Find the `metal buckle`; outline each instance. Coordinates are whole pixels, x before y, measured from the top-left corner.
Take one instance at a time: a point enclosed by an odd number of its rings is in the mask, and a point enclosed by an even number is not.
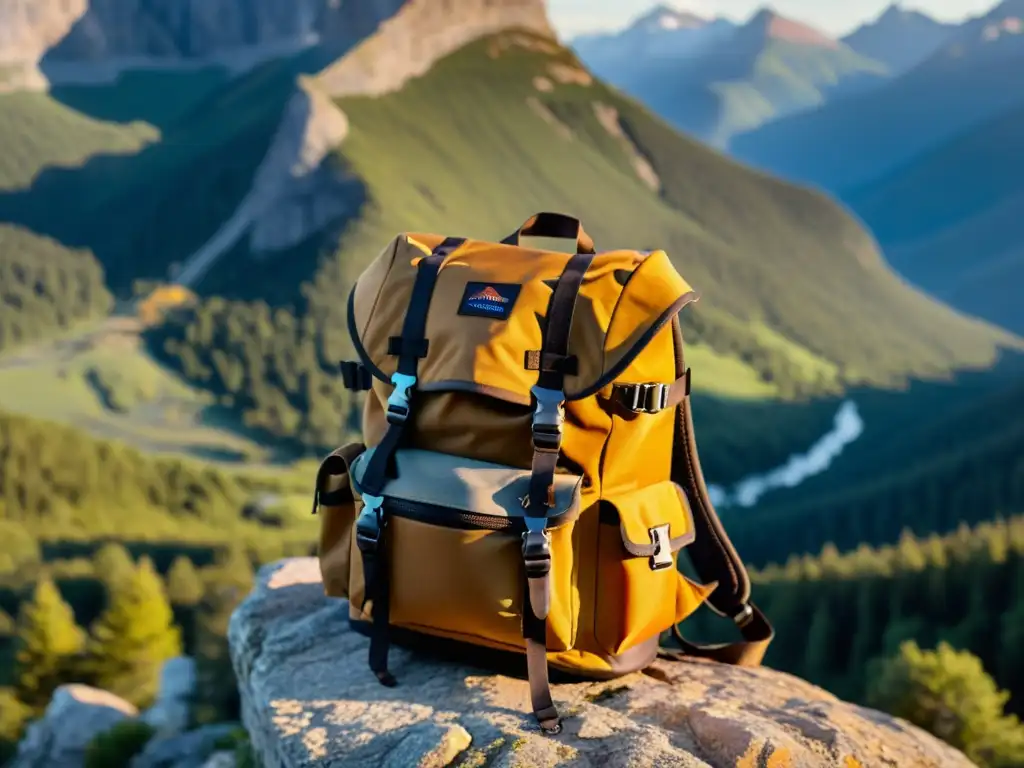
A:
[[[749,604],[744,603],[741,610],[736,615],[731,618],[737,626],[741,628],[747,625],[753,618],[753,610]]]
[[[655,551],[649,560],[651,570],[657,571],[673,566],[673,560],[671,548],[670,526],[667,524],[648,529],[652,543],[655,547]]]
[[[660,412],[667,407],[669,387],[662,383],[643,383],[633,385],[632,402],[628,407],[635,412],[652,414]]]
[[[403,424],[407,420],[410,410],[410,403],[411,391],[417,383],[417,376],[409,375],[396,372],[391,377],[391,381],[395,388],[388,398],[387,403],[387,421],[392,424]]]
[[[535,386],[530,389],[536,403],[531,426],[534,447],[543,450],[556,450],[560,447],[562,436],[564,420],[564,393],[559,390],[553,390]]]

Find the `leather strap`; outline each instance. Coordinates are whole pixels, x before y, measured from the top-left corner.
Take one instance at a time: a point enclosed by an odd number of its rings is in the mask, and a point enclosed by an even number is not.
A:
[[[530,217],[513,233],[502,240],[502,244],[511,245],[519,245],[521,236],[527,236],[572,239],[576,241],[576,249],[578,253],[595,254],[594,240],[585,232],[581,223],[578,219],[564,214],[549,212],[542,212]]]
[[[681,649],[659,648],[659,657],[674,660],[697,657],[713,660],[722,663],[741,666],[760,666],[774,635],[773,628],[763,613],[752,602],[748,604],[750,612],[745,623],[737,625],[744,639],[740,642],[713,644],[699,644],[688,641],[683,635],[678,626],[673,626],[673,635]]]
[[[740,642],[730,644],[700,645],[688,642],[676,626],[673,631],[685,654],[748,666],[759,666],[774,635],[774,630],[765,616],[750,600],[750,580],[742,560],[734,548],[711,502],[700,465],[693,425],[690,397],[685,395],[677,406],[677,422],[672,457],[672,479],[684,489],[694,514],[695,540],[686,551],[700,579],[708,584],[718,581],[718,585],[708,598],[708,606],[718,614],[733,620],[744,639]],[[677,316],[672,322],[677,374],[681,379],[686,374],[681,327]]]
[[[548,509],[553,506],[554,478],[560,454],[564,416],[564,381],[570,331],[577,298],[585,274],[593,260],[593,254],[577,254],[571,256],[553,288],[545,318],[542,345],[536,356],[539,369],[537,385],[532,389],[535,403],[532,432],[534,450],[524,520],[527,530],[523,537],[523,562],[527,582],[524,598],[523,633],[526,644],[528,673],[534,714],[542,730],[548,733],[561,732],[560,718],[551,698],[546,655],[546,622],[550,605],[550,574],[551,560],[550,535],[546,529]],[[528,354],[525,365],[529,368],[531,359]]]

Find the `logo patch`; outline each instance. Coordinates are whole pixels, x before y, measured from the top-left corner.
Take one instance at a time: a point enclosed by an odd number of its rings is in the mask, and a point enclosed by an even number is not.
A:
[[[467,285],[458,310],[458,315],[485,317],[498,320],[506,320],[509,316],[521,289],[521,285],[497,283],[470,282]]]

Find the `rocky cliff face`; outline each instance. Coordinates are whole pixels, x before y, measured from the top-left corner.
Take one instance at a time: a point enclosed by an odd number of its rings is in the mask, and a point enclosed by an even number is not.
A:
[[[398,13],[383,23],[375,33],[321,75],[320,84],[333,96],[360,95],[379,95],[400,88],[408,79],[424,74],[434,62],[452,53],[475,39],[510,28],[520,28],[553,38],[554,33],[548,21],[543,0],[409,0]]]
[[[565,717],[563,733],[556,737],[541,736],[529,715],[527,682],[448,660],[432,659],[398,647],[392,650],[392,668],[401,682],[394,688],[381,687],[366,666],[368,640],[348,629],[346,601],[325,598],[316,559],[291,559],[261,569],[255,590],[232,616],[228,638],[240,688],[244,722],[263,765],[302,768],[382,765],[391,768],[489,765],[504,768],[547,766],[677,766],[681,768],[737,768],[747,766],[865,768],[870,767],[967,768],[972,765],[962,754],[911,725],[881,713],[850,705],[799,679],[772,670],[731,667],[705,662],[656,662],[648,671],[610,681],[556,685],[553,694]]]
[[[141,67],[182,67],[217,63],[241,70],[255,63],[318,45],[325,47],[331,58],[339,57],[394,18],[407,38],[403,50],[420,62],[438,58],[437,47],[452,50],[449,40],[466,40],[485,31],[511,26],[549,31],[543,0],[6,0],[0,4],[0,80],[25,86],[47,82],[107,80],[126,69]]]

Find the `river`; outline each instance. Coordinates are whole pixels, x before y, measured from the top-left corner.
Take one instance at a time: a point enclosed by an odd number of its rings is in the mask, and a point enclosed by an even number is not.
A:
[[[753,506],[764,493],[772,489],[796,487],[807,478],[824,472],[849,444],[853,443],[863,433],[864,423],[853,400],[846,400],[840,406],[835,415],[832,428],[815,442],[806,452],[793,454],[783,465],[766,473],[751,475],[728,489],[710,484],[708,490],[712,502],[715,506],[728,507],[732,506],[747,507]]]

